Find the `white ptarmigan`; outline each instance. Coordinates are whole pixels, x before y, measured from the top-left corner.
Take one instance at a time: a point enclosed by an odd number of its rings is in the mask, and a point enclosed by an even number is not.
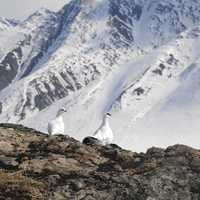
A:
[[[113,138],[114,136],[109,124],[108,120],[111,115],[110,113],[106,113],[104,116],[103,121],[101,125],[95,132],[93,136],[95,138],[99,140],[100,140],[103,145],[109,144],[113,142]]]
[[[63,116],[62,116],[64,112],[65,114],[66,110],[65,108],[60,108],[62,109],[59,109],[57,113],[56,118],[49,122],[48,125],[48,132],[51,137],[51,135],[60,134],[64,134],[65,129],[64,124]]]

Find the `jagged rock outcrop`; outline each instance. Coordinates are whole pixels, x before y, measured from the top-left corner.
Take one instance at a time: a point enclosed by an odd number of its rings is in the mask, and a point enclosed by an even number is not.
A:
[[[152,148],[145,153],[136,153],[125,150],[113,144],[106,146],[99,145],[97,141],[92,138],[87,138],[83,144],[68,136],[59,135],[50,137],[40,132],[17,125],[5,124],[0,124],[0,199],[18,199],[22,200],[35,199],[62,200],[66,199],[103,200],[107,199],[112,200],[176,200],[180,199],[185,200],[196,200],[200,199],[200,151],[183,145],[177,145],[166,148],[168,149]]]

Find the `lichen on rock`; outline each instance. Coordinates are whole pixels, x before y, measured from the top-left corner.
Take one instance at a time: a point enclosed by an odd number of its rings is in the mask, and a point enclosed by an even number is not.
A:
[[[104,146],[100,143],[92,138],[87,138],[82,143],[66,135],[58,135],[49,137],[45,134],[36,131],[22,126],[9,124],[0,124],[0,199],[27,200],[57,200],[66,199],[75,200],[79,199],[86,200],[148,200],[176,200],[180,199],[187,200],[193,200],[200,199],[200,151],[183,145],[176,145],[163,149],[154,147],[150,149],[145,153],[137,153],[125,150],[114,144]]]

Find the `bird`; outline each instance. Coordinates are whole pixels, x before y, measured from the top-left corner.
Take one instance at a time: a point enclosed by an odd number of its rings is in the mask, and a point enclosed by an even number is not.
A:
[[[64,124],[63,116],[62,115],[66,112],[67,112],[65,108],[60,108],[62,109],[59,109],[57,113],[56,118],[55,118],[48,123],[48,130],[49,136],[57,134],[64,134],[65,129]]]
[[[93,137],[99,140],[100,140],[103,145],[111,144],[113,141],[114,136],[111,128],[110,127],[108,120],[111,116],[111,114],[109,113],[105,113],[107,114],[104,114],[103,122],[102,122],[101,126],[97,129],[93,135]]]

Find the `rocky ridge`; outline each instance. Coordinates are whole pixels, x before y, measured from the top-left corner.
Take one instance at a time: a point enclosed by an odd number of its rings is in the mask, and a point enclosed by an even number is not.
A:
[[[145,153],[136,153],[122,149],[118,146],[113,144],[105,146],[100,145],[98,141],[93,138],[88,137],[81,143],[66,135],[60,135],[49,137],[45,134],[36,131],[19,125],[5,124],[0,124],[0,199],[19,199],[23,200],[36,199],[61,200],[68,199],[73,200],[94,200],[98,199],[107,200],[174,200],[182,199],[187,200],[196,200],[200,199],[200,151],[183,145],[179,145],[171,146],[166,149],[162,149],[153,147]]]

